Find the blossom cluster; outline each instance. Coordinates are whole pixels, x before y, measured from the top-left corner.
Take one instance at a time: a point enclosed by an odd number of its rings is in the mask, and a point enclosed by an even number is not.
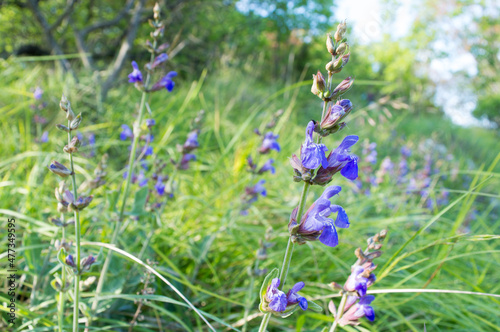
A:
[[[384,230],[371,237],[368,240],[368,248],[364,251],[359,247],[355,252],[357,259],[356,263],[351,268],[351,273],[342,287],[334,282],[329,285],[334,289],[340,290],[341,294],[347,295],[344,306],[338,310],[332,300],[329,304],[329,310],[339,322],[340,326],[351,325],[359,325],[359,319],[364,317],[373,322],[375,318],[375,313],[373,308],[370,304],[376,298],[372,295],[367,295],[367,289],[376,282],[376,277],[373,272],[377,267],[373,262],[374,259],[380,257],[382,252],[378,251],[382,248],[382,243],[388,232]]]

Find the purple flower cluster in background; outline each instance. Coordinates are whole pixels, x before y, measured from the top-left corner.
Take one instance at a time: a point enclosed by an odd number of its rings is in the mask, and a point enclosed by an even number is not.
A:
[[[36,131],[37,129],[37,134],[38,138],[35,139],[36,142],[41,144],[49,142],[49,135],[48,131],[42,131],[42,126],[48,122],[46,118],[39,114],[38,113],[44,109],[48,105],[43,99],[43,90],[38,86],[33,89],[33,93],[34,103],[30,104],[30,108],[35,112],[33,116],[33,121],[37,126]]]
[[[275,174],[277,169],[274,166],[275,160],[272,158],[267,159],[259,168],[259,162],[262,156],[269,154],[273,150],[277,152],[281,152],[281,147],[277,140],[280,136],[270,131],[263,135],[258,129],[254,129],[254,133],[261,137],[261,142],[257,151],[258,153],[258,160],[256,163],[250,154],[246,160],[247,162],[248,170],[252,175],[252,181],[256,177],[265,175],[266,173]],[[264,186],[265,180],[258,180],[253,186],[245,187],[245,194],[241,197],[242,205],[240,213],[242,215],[248,215],[248,210],[253,203],[257,200],[259,196],[266,196],[267,192]],[[273,114],[272,120],[265,125],[266,129],[270,129],[274,128],[279,118],[284,112],[280,110]]]

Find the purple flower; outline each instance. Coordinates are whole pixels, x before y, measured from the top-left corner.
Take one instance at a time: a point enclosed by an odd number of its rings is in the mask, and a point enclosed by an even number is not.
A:
[[[39,87],[37,86],[34,91],[33,94],[34,99],[39,100],[41,100],[43,94],[43,90]]]
[[[280,278],[274,278],[271,282],[267,289],[265,296],[266,299],[269,304],[269,308],[276,312],[282,312],[286,310],[287,304],[287,295],[282,291],[278,289],[280,282]]]
[[[155,68],[164,62],[168,60],[168,55],[165,53],[161,53],[163,54],[159,54],[154,60],[152,65],[147,64],[146,66],[148,70],[154,69]]]
[[[49,141],[48,132],[49,131],[44,131],[40,139],[40,142],[43,143],[47,143]]]
[[[175,85],[175,84],[172,80],[173,77],[177,76],[177,74],[175,71],[171,71],[165,76],[157,82],[152,86],[151,91],[157,91],[163,88],[170,92],[172,91]]]
[[[308,304],[307,299],[297,294],[305,285],[304,282],[298,282],[288,291],[287,296],[287,305],[291,305],[296,304],[298,303],[302,310],[307,310],[308,306]]]
[[[145,147],[143,151],[144,151],[144,156],[149,156],[153,154],[153,147],[149,146],[148,146],[146,147]]]
[[[400,151],[403,157],[407,158],[411,156],[412,152],[411,149],[405,146],[403,146]]]
[[[127,82],[132,83],[142,82],[143,81],[143,77],[141,72],[138,67],[137,63],[134,61],[131,62],[133,69],[133,71],[128,75],[129,81]]]
[[[123,141],[133,137],[133,133],[129,126],[125,124],[121,125],[122,130],[120,134],[120,139]]]
[[[145,186],[147,183],[149,179],[145,176],[143,171],[142,170],[137,178],[138,184],[141,187]]]
[[[366,269],[362,266],[357,266],[353,267],[352,271],[345,284],[344,289],[352,292],[356,291],[361,296],[365,296],[368,288],[374,283],[376,279],[375,275],[370,272],[376,267],[372,266]]]
[[[330,198],[338,194],[341,190],[341,186],[329,186],[323,193],[320,198],[313,203],[297,225],[297,208],[293,210],[288,227],[294,241],[302,244],[308,241],[313,241],[318,240],[327,246],[334,247],[338,245],[338,235],[335,227],[348,228],[350,224],[346,212],[341,206],[331,204]],[[328,218],[333,213],[338,213],[335,220]]]
[[[366,315],[367,320],[374,321],[375,317],[374,308],[370,306],[371,302],[376,298],[371,295],[367,295],[360,298],[358,303],[355,304],[347,310],[341,318],[339,322],[341,326],[350,325],[348,324],[356,325],[358,324],[358,320]]]
[[[272,173],[270,174],[275,174],[275,168],[271,165],[275,162],[274,161],[273,159],[270,159],[259,169],[258,174],[261,174],[267,171],[269,171]]]
[[[345,137],[341,144],[334,150],[330,153],[327,159],[327,167],[322,166],[318,171],[313,181],[318,184],[324,185],[330,182],[334,174],[340,171],[341,175],[350,180],[355,180],[358,176],[358,158],[356,155],[350,154],[350,148],[358,141],[359,137],[355,135],[350,135]]]
[[[191,151],[199,147],[198,136],[198,131],[196,130],[189,133],[187,138],[183,146],[183,150],[187,152]]]
[[[158,177],[157,183],[155,185],[155,189],[157,193],[159,196],[163,196],[165,193],[165,185],[162,181],[161,177]]]
[[[196,160],[196,156],[193,154],[191,154],[187,153],[189,154],[184,154],[179,165],[179,169],[183,170],[187,170],[189,167],[189,162],[192,160]]]
[[[313,134],[315,126],[314,121],[310,121],[306,129],[306,137],[305,141],[302,145],[301,150],[301,156],[302,164],[305,168],[310,169],[315,169],[321,165],[327,169],[328,163],[325,153],[329,149],[323,144],[317,144],[313,142]]]
[[[145,121],[148,128],[149,128],[153,127],[156,123],[155,119],[146,119]]]
[[[248,203],[252,203],[256,201],[259,194],[263,196],[267,196],[267,191],[265,187],[262,185],[267,181],[263,180],[259,180],[253,187],[247,187],[246,190],[246,194],[251,197],[248,201]]]
[[[280,146],[276,140],[279,138],[279,135],[276,135],[271,132],[269,132],[265,134],[261,147],[260,146],[259,151],[262,155],[267,153],[271,150],[275,150],[278,152],[282,151],[281,150]]]

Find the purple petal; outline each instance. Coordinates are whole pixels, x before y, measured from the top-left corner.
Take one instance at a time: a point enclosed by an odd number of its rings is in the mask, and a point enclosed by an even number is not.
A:
[[[321,197],[325,199],[329,199],[334,196],[338,194],[342,189],[340,186],[331,186],[326,188],[321,196]]]
[[[296,283],[291,289],[291,292],[296,293],[300,291],[300,290],[304,288],[305,284],[304,282],[300,282]]]
[[[303,311],[307,310],[308,306],[308,302],[306,298],[302,297],[299,300],[299,305]]]
[[[280,291],[278,291],[279,293],[275,295],[271,302],[270,301],[269,306],[273,311],[278,312],[282,312],[286,310],[287,302],[286,294]]]
[[[357,156],[352,155],[350,156],[349,157],[350,161],[343,167],[340,173],[346,178],[350,180],[355,180],[358,176],[358,162],[357,164],[358,159]]]
[[[338,244],[338,237],[337,232],[333,224],[334,223],[326,223],[324,226],[323,232],[321,234],[319,238],[320,242],[321,242],[326,245],[332,247],[336,247]]]
[[[332,205],[330,208],[332,213],[338,212],[337,217],[335,221],[335,226],[342,228],[348,228],[350,225],[348,217],[344,209],[340,206],[336,205]]]
[[[365,315],[367,319],[373,322],[375,319],[375,314],[374,309],[370,306],[363,306],[363,308]]]
[[[359,304],[363,305],[367,305],[372,303],[375,298],[375,296],[371,295],[367,295],[363,297],[362,297],[359,302]]]

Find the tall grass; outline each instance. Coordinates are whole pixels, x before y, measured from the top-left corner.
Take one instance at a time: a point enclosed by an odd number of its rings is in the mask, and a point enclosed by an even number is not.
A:
[[[126,221],[126,230],[116,246],[124,252],[112,261],[93,325],[96,330],[127,330],[135,310],[134,300],[147,300],[135,331],[200,331],[209,329],[190,307],[189,302],[218,330],[241,328],[250,280],[246,271],[253,262],[258,243],[268,227],[273,227],[276,242],[262,268],[280,265],[286,241],[289,212],[298,204],[294,183],[286,178],[293,175],[287,159],[302,140],[310,106],[316,101],[303,85],[262,87],[250,77],[233,70],[200,75],[195,81],[181,83],[176,93],[164,98],[154,95],[151,106],[157,113],[158,130],[154,145],[156,155],[166,160],[175,154],[175,143],[182,143],[191,118],[202,108],[207,112],[206,124],[200,134],[201,145],[192,171],[178,175],[178,198],[157,218]],[[417,200],[408,200],[402,189],[383,183],[372,196],[353,195],[354,185],[343,179],[337,180],[345,189],[338,203],[348,211],[351,222],[350,232],[343,232],[343,245],[333,249],[315,243],[303,246],[293,254],[294,268],[288,276],[289,284],[302,280],[318,280],[307,284],[305,292],[324,306],[323,314],[306,312],[272,324],[285,331],[318,331],[334,318],[326,310],[328,298],[334,296],[327,283],[344,280],[349,273],[354,249],[364,245],[361,240],[383,228],[389,229],[384,255],[379,261],[379,280],[370,290],[413,289],[407,293],[380,293],[374,303],[378,316],[373,325],[364,320],[358,330],[383,331],[422,331],[425,323],[428,330],[487,331],[500,330],[499,298],[469,294],[414,291],[419,289],[465,291],[500,294],[498,233],[500,229],[498,145],[494,134],[482,130],[457,128],[438,115],[417,117],[404,110],[389,109],[393,118],[379,117],[382,111],[375,109],[366,112],[375,119],[375,126],[367,126],[359,136],[377,142],[380,160],[385,155],[395,156],[401,144],[431,137],[445,146],[458,162],[460,171],[457,181],[444,180],[441,174],[435,175],[435,181],[444,182],[451,191],[449,204],[429,211]],[[18,292],[18,323],[11,331],[53,331],[57,324],[56,292],[48,286],[53,274],[60,269],[50,242],[58,229],[47,220],[55,208],[52,191],[57,180],[42,169],[55,157],[64,158],[56,137],[55,120],[59,115],[58,98],[66,88],[74,108],[87,114],[84,134],[92,131],[97,137],[97,157],[75,156],[79,183],[90,176],[104,151],[109,154],[108,185],[95,190],[93,206],[82,215],[83,249],[103,260],[102,242],[107,243],[113,231],[112,211],[126,163],[126,144],[118,139],[119,125],[130,121],[129,108],[135,103],[131,87],[123,85],[110,93],[109,100],[98,109],[91,76],[74,85],[57,70],[44,65],[0,60],[0,157],[0,213],[6,222],[8,215],[17,219],[19,285]],[[257,201],[244,219],[231,212],[238,208],[239,197],[251,177],[244,171],[246,155],[258,146],[259,138],[251,134],[252,129],[280,108],[287,110],[278,126],[286,135],[281,136],[282,153],[275,163],[279,176],[267,178],[268,197]],[[35,144],[29,113],[30,88],[41,85],[50,101],[44,115],[49,119],[49,143]],[[137,295],[146,266],[138,262],[149,258],[158,261],[155,272],[167,281],[155,280],[155,295]],[[248,331],[257,330],[261,317],[256,304],[249,316]],[[94,295],[95,283],[81,293],[85,313]],[[40,276],[34,299],[30,300],[34,276]],[[6,312],[7,295],[0,292],[0,309]],[[363,108],[363,99],[358,95],[356,107]],[[189,303],[178,296],[172,286],[187,298]],[[254,288],[258,289],[262,280],[256,278]],[[88,275],[98,277],[98,267]],[[1,324],[7,324],[3,313]],[[309,203],[318,197],[309,197]]]

